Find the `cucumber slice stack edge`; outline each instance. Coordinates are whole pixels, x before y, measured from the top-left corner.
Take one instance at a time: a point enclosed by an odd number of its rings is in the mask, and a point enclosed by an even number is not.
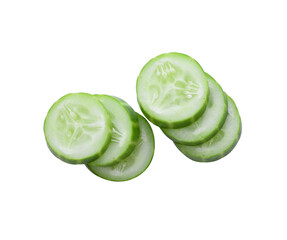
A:
[[[143,113],[151,122],[160,127],[164,134],[174,142],[176,146],[184,155],[193,160],[201,162],[209,162],[217,160],[225,156],[233,150],[240,138],[242,129],[241,120],[238,110],[234,102],[223,90],[216,80],[212,78],[209,74],[205,73],[202,67],[192,58],[184,54],[172,53],[162,54],[152,59],[144,66],[139,75],[137,81],[137,97],[139,105]]]
[[[84,164],[95,174],[105,179],[113,181],[125,181],[134,178],[144,172],[149,165],[153,157],[154,149],[154,138],[153,133],[149,124],[143,117],[138,114],[123,100],[117,97],[106,95],[93,95],[85,93],[72,93],[64,96],[54,103],[48,112],[44,124],[44,134],[49,148],[54,155],[65,162],[72,164]]]

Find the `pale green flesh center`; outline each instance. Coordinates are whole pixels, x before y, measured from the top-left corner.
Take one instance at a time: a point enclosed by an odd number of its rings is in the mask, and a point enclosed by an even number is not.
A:
[[[180,106],[184,105],[196,96],[200,94],[200,87],[192,77],[188,71],[182,71],[182,69],[168,61],[158,63],[150,79],[148,90],[150,101],[152,108],[157,110],[170,108],[174,106]]]
[[[61,144],[68,152],[72,151],[75,147],[78,148],[87,144],[93,139],[94,133],[99,131],[103,127],[100,121],[96,121],[98,120],[95,115],[91,114],[88,108],[81,104],[68,103],[64,104],[60,111],[56,121],[56,126],[58,138]]]
[[[143,111],[150,117],[151,121],[154,120],[167,126],[171,123],[178,123],[182,122],[185,126],[185,122],[192,121],[193,117],[198,117],[205,107],[207,103],[208,92],[209,92],[207,81],[203,71],[199,64],[194,60],[188,56],[174,53],[159,55],[144,66],[138,78],[137,85],[137,95],[139,103]]]
[[[209,99],[208,103],[207,108],[202,116],[195,122],[188,126],[183,128],[173,129],[163,129],[167,134],[179,140],[193,142],[204,139],[210,132],[215,130],[219,125],[223,115],[226,113],[227,109],[225,105],[225,97],[223,92],[219,86],[212,80],[208,78],[210,93]]]
[[[92,95],[86,95],[74,94],[66,97],[58,102],[47,115],[47,119],[45,125],[45,133],[47,141],[51,149],[57,154],[66,158],[77,160],[96,156],[101,151],[109,136],[110,126],[108,116],[103,107]]]

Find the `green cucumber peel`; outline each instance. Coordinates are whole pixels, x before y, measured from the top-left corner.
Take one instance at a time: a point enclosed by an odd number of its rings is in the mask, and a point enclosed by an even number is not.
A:
[[[224,157],[230,153],[234,148],[237,144],[240,138],[242,130],[242,125],[240,116],[237,108],[233,100],[227,95],[228,103],[228,115],[223,126],[215,136],[206,142],[195,146],[191,146],[175,143],[178,149],[187,157],[195,161],[202,162],[210,162],[218,160]]]
[[[111,141],[106,151],[97,159],[89,163],[90,165],[103,166],[107,166],[115,164],[129,155],[133,151],[135,147],[140,134],[140,132],[137,114],[134,111],[125,101],[119,98],[107,95],[94,95],[104,106],[108,112],[111,120],[112,126],[112,132]]]

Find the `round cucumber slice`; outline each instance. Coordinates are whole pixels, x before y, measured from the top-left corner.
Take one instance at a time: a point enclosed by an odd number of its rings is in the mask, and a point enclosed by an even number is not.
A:
[[[132,152],[135,147],[140,134],[139,125],[137,115],[134,111],[124,100],[114,97],[106,95],[95,95],[104,106],[109,113],[112,124],[112,135],[110,144],[106,151],[99,158],[93,161],[88,164],[92,166],[94,165],[99,166],[106,166],[114,164],[127,156]]]
[[[149,61],[143,68],[140,73],[137,80],[137,98],[141,109],[145,116],[152,122],[160,127],[169,128],[176,128],[185,127],[199,118],[202,114],[207,106],[209,93],[208,83],[202,68],[194,59],[186,55],[178,53],[166,53],[158,56]]]
[[[136,177],[145,171],[151,162],[153,157],[154,151],[154,137],[153,132],[149,124],[143,117],[138,114],[139,125],[141,134],[136,146],[133,152],[126,158],[122,160],[118,163],[114,165],[110,166],[103,167],[99,166],[93,166],[89,164],[87,165],[88,169],[96,175],[107,180],[116,181],[126,181],[132,179]]]
[[[93,160],[100,156],[107,148],[111,138],[111,122],[108,113],[100,102],[92,95],[84,93],[72,93],[64,96],[54,103],[47,114],[44,124],[44,134],[49,148],[54,155],[65,162],[73,164],[83,164]]]
[[[236,106],[234,102],[231,98],[227,96],[228,102],[228,115],[223,126],[215,136],[208,141],[202,144],[194,146],[189,146],[176,143],[177,148],[186,156],[191,159],[196,161],[203,162],[209,162],[217,160],[225,156],[232,151],[232,150],[236,145],[239,140],[241,133],[241,119],[238,111]]]
[[[227,116],[227,99],[225,94],[220,86],[211,76],[206,73],[207,78],[210,92],[208,104],[206,109],[202,116],[196,121],[188,126],[183,128],[172,129],[166,128],[162,128],[162,132],[166,133],[164,134],[175,142],[186,145],[197,145],[207,141],[215,135],[221,128]]]

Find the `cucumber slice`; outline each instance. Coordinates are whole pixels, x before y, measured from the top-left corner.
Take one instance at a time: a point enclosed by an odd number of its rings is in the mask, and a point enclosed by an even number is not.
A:
[[[90,162],[100,156],[107,148],[111,138],[111,133],[112,131],[110,118],[108,113],[100,102],[92,95],[84,93],[71,93],[73,94],[68,94],[56,101],[50,109],[46,117],[44,124],[44,134],[49,148],[54,155],[65,162],[73,164],[82,164]]]
[[[126,158],[122,160],[118,163],[114,165],[105,167],[95,166],[88,164],[86,165],[88,169],[96,175],[107,180],[116,181],[124,181],[129,180],[136,177],[145,171],[149,165],[152,160],[154,152],[154,136],[151,128],[149,124],[143,117],[138,114],[138,117],[141,134],[136,146],[133,152]]]
[[[220,86],[211,76],[206,73],[207,78],[210,92],[208,104],[206,109],[202,116],[195,122],[188,126],[183,128],[174,129],[162,128],[163,133],[175,142],[186,145],[197,145],[207,141],[215,135],[221,128],[227,116],[227,99],[225,94]]]
[[[241,119],[238,111],[236,106],[234,102],[231,98],[227,96],[228,102],[228,115],[223,126],[215,136],[208,141],[202,144],[194,146],[181,145],[176,143],[177,148],[186,156],[191,159],[196,161],[203,162],[209,162],[217,160],[225,156],[232,151],[232,150],[236,145],[239,140],[241,133]]]
[[[114,97],[106,95],[96,95],[96,96],[104,106],[109,113],[112,124],[112,128],[113,130],[110,144],[104,154],[94,161],[89,163],[90,165],[105,166],[114,164],[124,158],[128,156],[134,149],[136,145],[140,133],[138,120],[137,115],[134,111],[124,100]]]
[[[169,128],[175,128],[184,127],[195,121],[203,114],[208,102],[209,90],[207,80],[201,66],[193,59],[186,55],[178,53],[166,53],[158,56],[149,61],[142,69],[137,80],[137,98],[141,109],[145,116],[152,122],[160,127]]]

